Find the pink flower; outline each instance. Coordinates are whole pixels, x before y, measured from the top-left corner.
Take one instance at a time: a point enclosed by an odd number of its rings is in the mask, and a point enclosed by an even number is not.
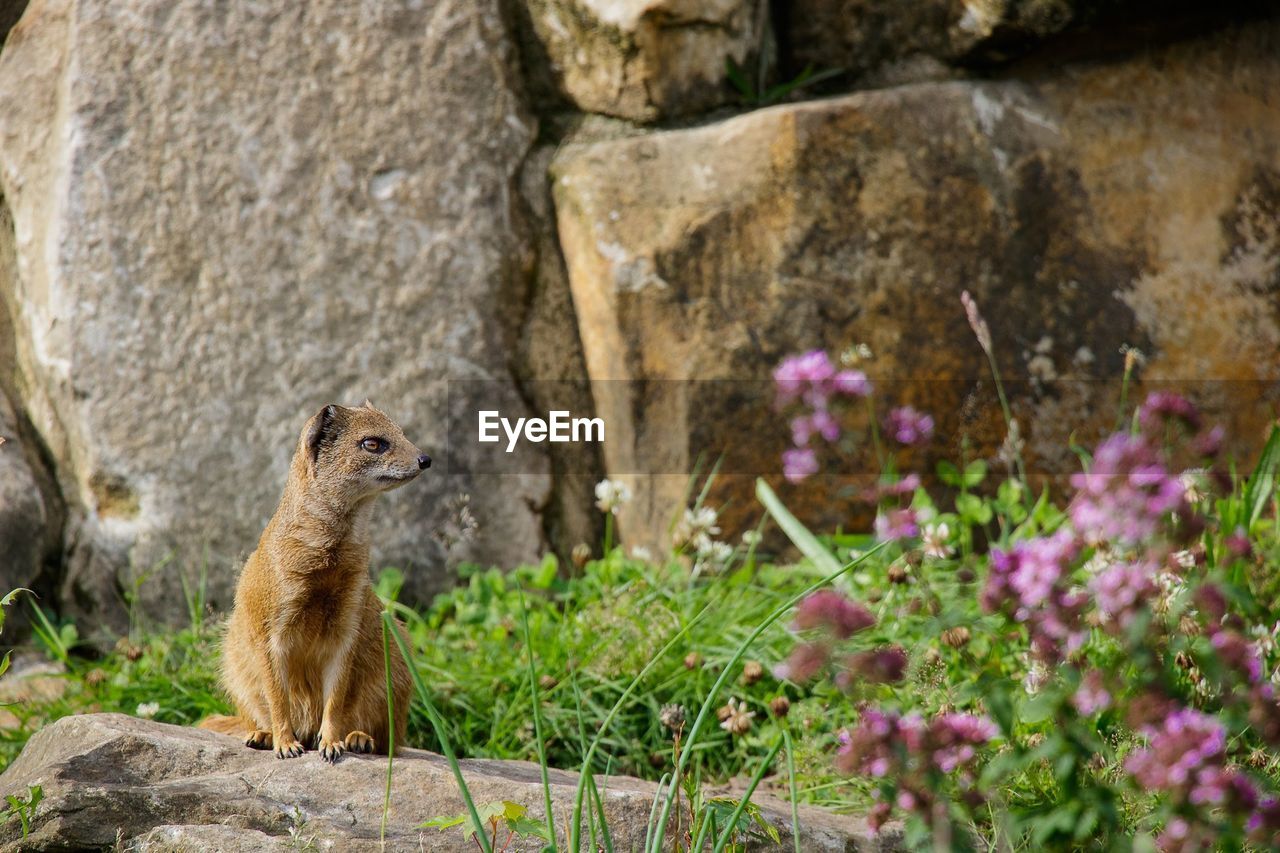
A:
[[[908,665],[908,657],[906,651],[900,646],[893,645],[854,654],[847,659],[845,670],[837,675],[836,682],[839,687],[848,690],[855,686],[858,680],[874,684],[896,683],[903,679]]]
[[[1194,405],[1184,397],[1172,392],[1151,392],[1139,409],[1139,420],[1144,430],[1150,433],[1157,433],[1169,420],[1180,422],[1193,432],[1198,431],[1201,425],[1200,414]]]
[[[836,392],[847,396],[864,397],[871,393],[871,384],[864,373],[859,370],[843,370],[836,374],[833,380],[833,388]]]
[[[875,624],[875,617],[865,608],[833,590],[819,590],[805,597],[797,607],[794,625],[798,631],[820,628],[828,629],[838,639],[847,639],[856,633],[871,627]]]
[[[928,441],[932,435],[934,427],[933,417],[920,412],[909,406],[892,409],[884,419],[885,432],[895,441],[904,446],[912,446]]]
[[[1070,509],[1073,526],[1092,544],[1110,540],[1128,544],[1138,544],[1154,536],[1172,512],[1186,510],[1185,490],[1179,477],[1169,473],[1160,462],[1155,450],[1145,437],[1116,433],[1097,447],[1090,472],[1072,475],[1071,484],[1078,490]]]
[[[797,399],[808,390],[816,387],[820,388],[835,376],[835,368],[827,354],[819,349],[801,354],[787,357],[775,369],[773,375],[777,388],[779,404],[786,404]]]
[[[776,678],[801,683],[808,681],[821,671],[829,659],[830,651],[826,645],[821,643],[800,643],[793,648],[786,661],[774,667],[773,673]]]
[[[1257,791],[1243,774],[1226,768],[1227,733],[1222,724],[1214,717],[1192,709],[1182,709],[1168,715],[1161,725],[1148,730],[1149,745],[1131,753],[1125,762],[1125,768],[1146,790],[1170,793],[1175,800],[1197,805],[1208,805],[1243,812],[1253,809],[1257,802]]]
[[[1119,563],[1108,568],[1093,578],[1089,585],[1090,591],[1094,594],[1099,611],[1105,619],[1122,629],[1127,629],[1139,612],[1146,610],[1156,591],[1157,567],[1147,563]]]
[[[1089,716],[1104,710],[1111,705],[1111,696],[1104,686],[1102,673],[1094,669],[1086,674],[1072,699],[1072,703],[1080,714],[1084,716]]]
[[[815,450],[808,448],[792,448],[783,452],[783,469],[784,477],[790,482],[795,483],[800,482],[817,472],[819,467]]]
[[[874,523],[876,538],[881,541],[897,541],[913,537],[918,534],[918,526],[915,512],[910,509],[891,509],[878,515]]]

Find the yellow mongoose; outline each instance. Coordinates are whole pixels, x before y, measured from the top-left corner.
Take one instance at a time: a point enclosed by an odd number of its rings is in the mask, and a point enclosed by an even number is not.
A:
[[[236,707],[238,716],[210,717],[200,727],[242,737],[250,748],[273,749],[279,758],[300,756],[307,747],[318,748],[324,761],[335,762],[344,751],[385,752],[388,746],[388,713],[380,605],[369,579],[369,524],[376,495],[409,482],[431,463],[387,416],[367,402],[356,409],[329,404],[309,420],[299,440],[281,502],[242,571],[223,645],[223,682]],[[406,662],[393,644],[391,655],[397,742],[405,736],[411,684]]]

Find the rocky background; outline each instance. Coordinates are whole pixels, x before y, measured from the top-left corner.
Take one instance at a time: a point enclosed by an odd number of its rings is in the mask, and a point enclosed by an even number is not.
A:
[[[701,448],[726,448],[747,461],[716,484],[727,527],[750,520],[749,474],[776,470],[782,438],[767,404],[656,380],[761,380],[790,351],[868,343],[873,380],[919,380],[903,396],[940,417],[939,455],[990,455],[1002,440],[983,358],[957,299],[968,288],[987,316],[1033,459],[1052,472],[1077,425],[1112,420],[1125,344],[1145,352],[1142,379],[1182,382],[1231,429],[1237,455],[1248,458],[1280,390],[1280,8],[1269,2],[1172,3],[1129,0],[430,0],[213,3],[190,0],[0,0],[0,437],[0,587],[30,586],[87,632],[119,630],[133,614],[178,621],[203,577],[212,606],[227,606],[237,570],[275,506],[301,424],[324,403],[373,401],[397,419],[443,469],[384,500],[374,561],[406,568],[409,596],[421,600],[448,583],[459,561],[508,565],[600,538],[590,488],[604,474],[628,478],[638,495],[620,521],[624,542],[660,545]],[[447,446],[446,413],[471,407],[467,387],[514,414],[561,408],[607,420],[605,448],[540,445],[520,476],[496,476],[474,450]],[[784,493],[816,525],[848,520],[851,511],[823,481]]]

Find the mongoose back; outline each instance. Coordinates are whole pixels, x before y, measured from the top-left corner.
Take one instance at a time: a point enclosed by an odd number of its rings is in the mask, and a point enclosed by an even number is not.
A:
[[[307,748],[318,748],[324,761],[335,762],[345,751],[386,752],[388,745],[388,714],[380,606],[369,579],[369,524],[377,495],[408,483],[431,463],[387,416],[367,402],[361,407],[326,406],[310,419],[301,433],[281,502],[241,572],[223,644],[222,678],[238,715],[212,717],[199,724],[204,728],[241,737],[250,748],[273,749],[279,758],[301,756]],[[404,738],[411,684],[405,659],[393,645],[392,662],[396,741]]]

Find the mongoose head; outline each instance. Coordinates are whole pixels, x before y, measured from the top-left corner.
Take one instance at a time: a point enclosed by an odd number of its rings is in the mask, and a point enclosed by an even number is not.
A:
[[[362,407],[345,407],[333,404],[327,405],[309,420],[301,435],[297,453],[303,460],[312,482],[333,497],[353,503],[381,492],[396,488],[417,477],[422,470],[430,466],[431,460],[406,438],[402,430],[386,414],[366,402]]]

